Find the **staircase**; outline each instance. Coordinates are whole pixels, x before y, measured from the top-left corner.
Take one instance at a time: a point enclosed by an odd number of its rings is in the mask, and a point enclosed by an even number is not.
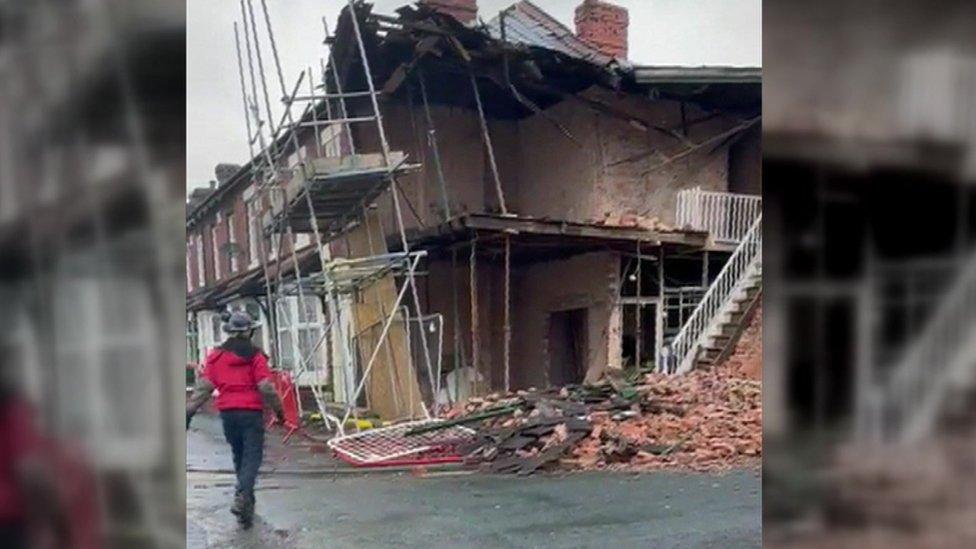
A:
[[[727,355],[741,328],[744,320],[756,301],[761,291],[761,280],[762,216],[760,212],[742,236],[736,248],[719,274],[677,335],[663,350],[658,359],[658,370],[667,373],[686,373],[697,365],[716,364]]]
[[[976,253],[972,253],[961,269],[957,278],[935,309],[934,313],[917,339],[910,343],[900,361],[890,370],[890,374],[869,390],[858,417],[858,431],[863,438],[877,442],[913,442],[931,433],[945,414],[965,412],[976,390]]]
[[[706,336],[694,361],[693,367],[707,367],[716,365],[722,362],[731,354],[741,334],[745,330],[752,313],[760,301],[762,286],[761,264],[745,278],[742,286],[731,299],[728,308],[716,320],[714,327]]]

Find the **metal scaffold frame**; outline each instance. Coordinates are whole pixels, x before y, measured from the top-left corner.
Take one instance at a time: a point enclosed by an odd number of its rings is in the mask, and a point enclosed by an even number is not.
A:
[[[270,322],[275,326],[281,321],[277,305],[285,297],[297,296],[300,311],[305,312],[306,290],[323,297],[329,321],[307,357],[297,340],[292,342],[300,369],[297,375],[318,370],[314,356],[328,337],[332,337],[344,372],[355,372],[350,333],[346,333],[341,317],[341,295],[358,292],[386,276],[399,276],[404,279],[392,307],[382,306],[383,329],[363,368],[362,376],[351,395],[347,394],[343,418],[328,413],[321,386],[313,383],[313,391],[321,416],[342,434],[350,417],[357,414],[356,405],[395,320],[403,317],[409,346],[410,323],[418,322],[424,343],[421,348],[431,391],[435,398],[440,388],[440,354],[435,369],[424,327],[440,328],[444,321],[437,315],[424,317],[416,283],[417,267],[426,254],[411,251],[407,241],[396,176],[407,168],[400,153],[394,153],[390,148],[361,32],[354,0],[348,0],[348,12],[365,77],[367,90],[345,91],[330,48],[327,62],[321,61],[321,84],[317,86],[310,67],[302,72],[290,93],[286,87],[266,1],[261,0],[261,8],[285,111],[275,126],[253,4],[253,0],[240,0],[250,88],[248,95],[238,24],[234,25],[241,90],[255,192],[249,200],[272,206],[271,222],[264,225],[272,250],[265,250],[265,238],[258,240]],[[297,132],[310,128],[316,132],[315,145],[316,158],[324,158],[322,149],[332,143],[323,143],[318,128],[342,126],[329,140],[337,139],[341,155],[357,167],[359,160],[352,134],[352,124],[375,123],[383,163],[373,175],[377,183],[362,197],[357,209],[343,212],[325,233],[320,225],[321,210],[314,197],[316,181],[326,177],[312,159],[299,155],[297,166],[280,166],[287,151],[301,151]],[[377,254],[353,259],[332,259],[328,247],[330,240],[348,228],[349,222],[364,217],[366,207],[389,189],[402,252]],[[303,275],[291,217],[306,208],[321,273]],[[369,98],[371,116],[350,116],[347,99]],[[294,280],[287,283],[282,250],[287,236]],[[302,177],[300,190],[291,198],[284,185],[297,177]],[[274,343],[272,351],[276,363],[282,356],[278,331],[271,330]],[[414,316],[401,312],[409,289]],[[305,103],[301,118],[296,121],[292,111],[293,106]],[[308,95],[298,95],[304,79],[308,77]],[[429,407],[420,402],[424,417],[430,419]],[[263,116],[258,93],[258,79],[264,108]],[[327,44],[330,34],[323,18]],[[372,247],[369,223],[365,223]],[[334,89],[330,89],[329,68]]]

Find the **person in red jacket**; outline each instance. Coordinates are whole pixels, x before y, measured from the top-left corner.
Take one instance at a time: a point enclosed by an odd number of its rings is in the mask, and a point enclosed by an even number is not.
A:
[[[5,356],[0,356],[0,547],[15,549],[39,546],[43,543],[54,546],[64,546],[71,537],[64,508],[59,501],[57,468],[50,451],[51,441],[42,431],[35,419],[36,411],[25,397],[21,395],[12,379],[12,366]]]
[[[266,355],[251,342],[257,324],[246,312],[233,312],[225,322],[222,329],[230,336],[207,356],[203,374],[197,381],[187,406],[186,414],[187,430],[193,416],[217,389],[215,405],[220,414],[225,438],[231,447],[237,483],[232,510],[244,528],[252,526],[255,501],[254,490],[257,474],[263,458],[264,430],[263,411],[266,405],[273,409],[279,422],[284,421],[281,403],[274,389]]]

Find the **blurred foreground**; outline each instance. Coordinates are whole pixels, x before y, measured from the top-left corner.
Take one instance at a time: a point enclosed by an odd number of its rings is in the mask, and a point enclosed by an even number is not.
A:
[[[811,547],[972,547],[976,541],[976,447],[976,220],[976,33],[976,6],[971,2],[807,2],[795,1],[764,3],[764,167],[766,308],[764,312],[764,539],[769,545]]]
[[[0,544],[4,547],[182,547],[185,527],[181,413],[183,381],[180,367],[183,345],[184,63],[184,6],[177,1],[0,2],[0,337],[0,461]]]

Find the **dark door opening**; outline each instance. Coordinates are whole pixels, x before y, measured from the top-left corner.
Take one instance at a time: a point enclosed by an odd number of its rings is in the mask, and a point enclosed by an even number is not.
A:
[[[652,368],[656,362],[658,321],[657,314],[658,301],[649,299],[638,306],[637,303],[625,302],[622,306],[622,326],[621,343],[622,363],[625,368],[634,368],[639,362],[642,369]],[[638,320],[638,310],[641,312]]]
[[[818,296],[792,297],[787,304],[788,324],[787,329],[789,345],[787,351],[788,393],[794,427],[818,433],[846,428],[852,419],[855,375],[855,303],[851,298],[844,296]]]
[[[586,371],[587,339],[586,337],[587,313],[586,309],[575,309],[550,313],[548,334],[549,380],[550,386],[559,386],[583,382]]]

